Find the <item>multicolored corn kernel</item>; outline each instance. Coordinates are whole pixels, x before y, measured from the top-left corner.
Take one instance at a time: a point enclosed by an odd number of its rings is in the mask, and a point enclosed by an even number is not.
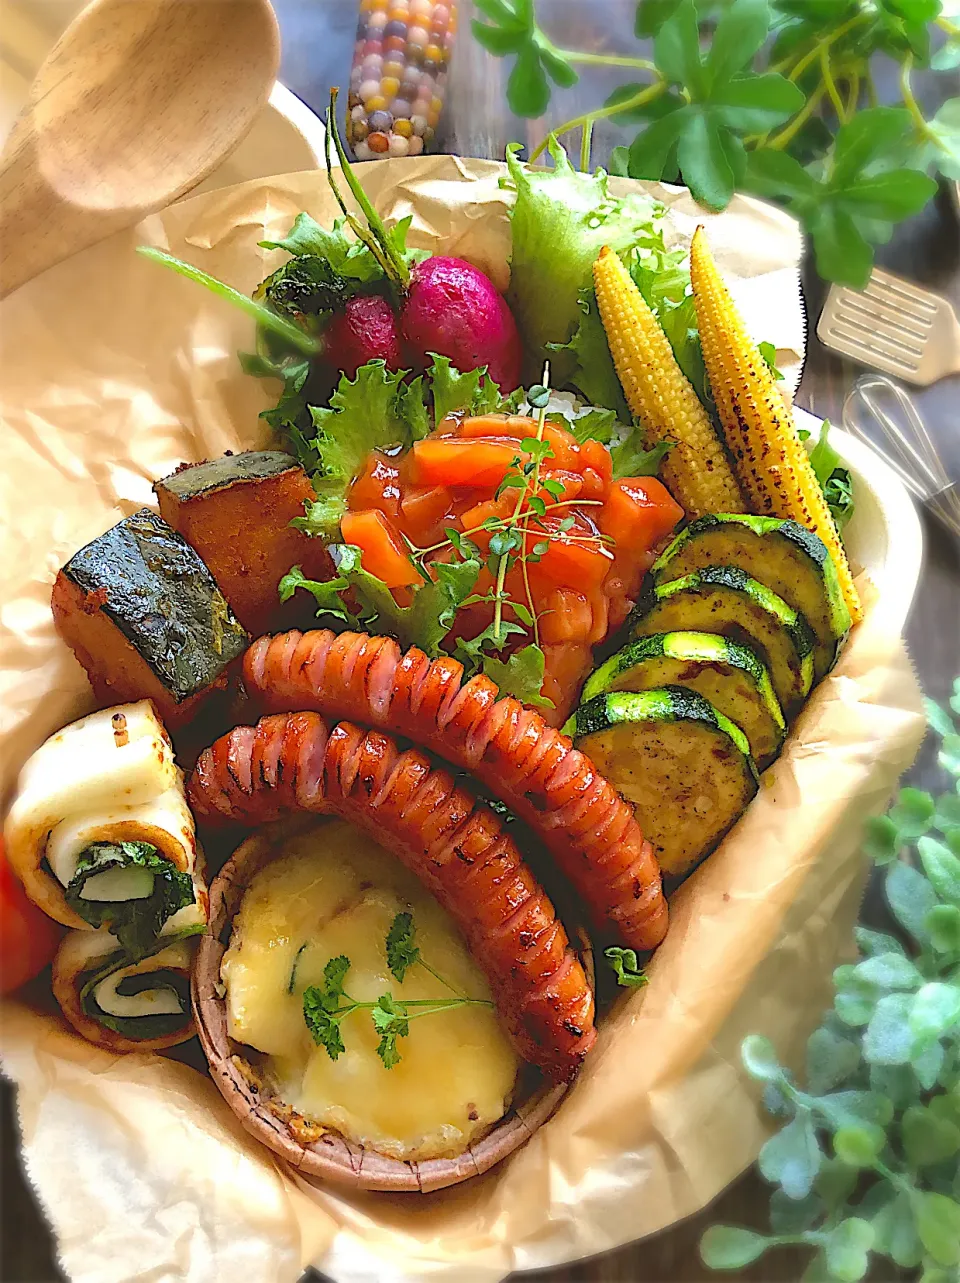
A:
[[[347,139],[357,160],[420,155],[435,136],[443,106],[448,67],[457,25],[456,5],[432,0],[361,0],[348,102]]]

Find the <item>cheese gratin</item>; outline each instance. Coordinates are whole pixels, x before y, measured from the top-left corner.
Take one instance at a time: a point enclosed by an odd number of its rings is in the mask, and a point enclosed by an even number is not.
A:
[[[372,1002],[387,991],[405,1001],[451,996],[430,971],[415,963],[399,983],[386,966],[385,937],[397,912],[412,912],[422,957],[462,995],[490,999],[489,985],[445,912],[412,874],[353,825],[330,819],[287,839],[275,859],[254,877],[235,918],[230,945],[221,963],[230,1037],[264,1054],[258,1066],[269,1090],[306,1119],[330,1127],[355,1142],[398,1159],[454,1157],[504,1115],[520,1064],[491,1007],[465,1006],[411,1022],[399,1063],[387,1070],[376,1053],[378,1038],[368,1010],[345,1016],[341,1028],[346,1049],[335,1061],[313,1041],[303,1019],[303,991],[322,982],[325,964],[342,953],[351,959],[345,987],[353,999]]]

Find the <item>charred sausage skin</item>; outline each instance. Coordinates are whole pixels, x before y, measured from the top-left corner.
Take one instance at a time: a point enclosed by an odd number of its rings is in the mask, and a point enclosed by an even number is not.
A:
[[[250,694],[267,710],[309,710],[383,728],[411,740],[470,773],[528,823],[543,840],[601,928],[635,949],[650,950],[660,943],[667,930],[667,910],[658,863],[627,802],[562,732],[546,724],[540,715],[511,696],[501,697],[496,685],[481,675],[463,681],[463,667],[450,657],[431,660],[415,647],[403,652],[392,638],[322,630],[260,638],[247,650],[243,663],[244,684]]]
[[[390,735],[341,722],[331,727],[315,712],[266,716],[255,727],[239,726],[201,753],[187,784],[189,801],[197,819],[255,827],[295,811],[340,815],[368,832],[421,879],[451,915],[490,982],[499,1012],[521,1056],[554,1081],[569,1081],[596,1040],[593,996],[581,965],[550,902],[493,812],[456,785],[452,776],[415,748],[401,751]]]

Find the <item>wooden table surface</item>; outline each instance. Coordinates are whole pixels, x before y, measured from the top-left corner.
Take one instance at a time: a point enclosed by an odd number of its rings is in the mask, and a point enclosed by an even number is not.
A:
[[[687,1283],[715,1277],[700,1262],[696,1246],[704,1227],[718,1220],[766,1229],[769,1188],[751,1173],[726,1192],[708,1212],[660,1236],[589,1261],[525,1277],[550,1283]],[[926,552],[922,578],[907,629],[907,641],[920,680],[927,694],[943,703],[960,668],[960,544],[924,517]],[[466,35],[467,6],[461,5],[461,35],[448,101],[444,137],[446,151],[502,159],[507,141],[538,142],[545,122],[520,122],[506,110],[503,88],[503,64],[487,57]],[[283,81],[317,111],[323,110],[329,84],[347,82],[358,6],[355,0],[274,0],[284,38]],[[55,1267],[48,1231],[24,1182],[17,1162],[10,1090],[4,1084],[0,1125],[0,1283],[51,1283],[62,1278]],[[944,188],[931,208],[905,226],[878,257],[884,266],[946,293],[960,307],[960,217],[951,192]],[[539,0],[538,11],[551,36],[561,47],[631,53],[634,0]],[[819,415],[839,422],[845,397],[860,371],[826,352],[813,335],[825,289],[810,270],[803,281],[811,332],[807,362],[797,402]],[[916,394],[921,412],[960,481],[960,376]],[[546,123],[554,125],[600,103],[620,80],[609,68],[593,68],[552,108]],[[796,1280],[802,1273],[804,1256],[782,1250],[738,1276],[745,1280]],[[944,779],[928,743],[906,779],[926,789],[943,787]],[[604,122],[594,134],[594,163],[606,163],[611,148],[623,139],[617,127]],[[864,917],[876,918],[884,912],[874,896],[867,896]],[[929,91],[944,96],[944,77]]]

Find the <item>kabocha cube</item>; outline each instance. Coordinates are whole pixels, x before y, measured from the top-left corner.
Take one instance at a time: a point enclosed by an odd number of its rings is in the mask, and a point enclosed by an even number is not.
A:
[[[297,563],[311,579],[331,578],[334,568],[322,543],[289,526],[292,519],[303,515],[304,500],[316,497],[307,475],[291,455],[278,451],[251,451],[182,467],[154,485],[162,516],[200,554],[240,622],[255,636],[303,622],[304,605],[298,598],[282,607],[278,597],[278,581]]]
[[[192,718],[208,695],[226,686],[228,665],[242,654],[250,639],[196,551],[156,513],[142,508],[81,549],[59,572],[53,589],[52,607],[57,629],[86,670],[98,699],[112,703],[152,698],[163,721],[173,728]]]

